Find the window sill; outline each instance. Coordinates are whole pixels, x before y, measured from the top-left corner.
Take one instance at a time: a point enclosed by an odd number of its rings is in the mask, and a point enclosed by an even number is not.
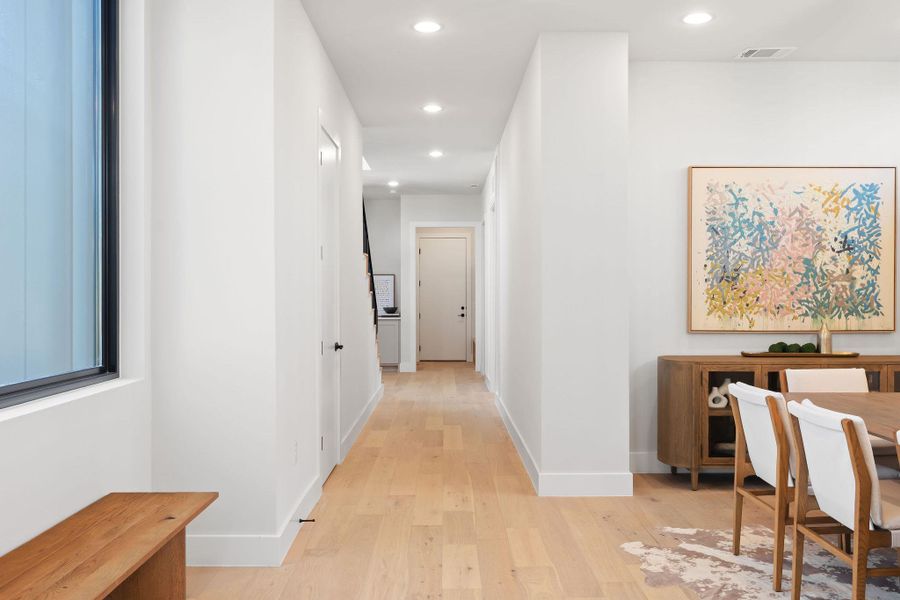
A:
[[[143,381],[143,378],[123,378],[117,378],[88,385],[76,389],[64,391],[38,399],[5,408],[0,410],[0,423],[8,421],[28,415],[41,412],[55,407],[90,397],[113,392],[119,389],[133,386]]]

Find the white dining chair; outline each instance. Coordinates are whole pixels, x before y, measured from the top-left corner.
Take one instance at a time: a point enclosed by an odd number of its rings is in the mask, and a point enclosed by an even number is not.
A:
[[[795,444],[785,400],[781,394],[739,382],[729,384],[729,393],[733,398],[732,404],[736,433],[735,458],[733,554],[740,555],[743,502],[745,498],[764,509],[772,512],[774,518],[773,563],[773,589],[781,592],[784,563],[785,533],[790,516],[790,505],[794,500],[793,490],[795,471]],[[746,479],[754,474],[768,484],[769,488],[746,488]]]
[[[865,370],[861,368],[836,368],[834,369],[784,369],[781,380],[783,392],[800,393],[869,393],[868,381]],[[888,440],[869,436],[875,457],[887,457],[887,462],[892,466],[896,466],[893,461],[896,457],[895,445]]]
[[[813,393],[825,393],[829,392],[844,393],[864,393],[869,392],[868,382],[865,370],[861,368],[830,368],[826,369],[783,369],[785,384],[782,388],[782,392]]]
[[[804,542],[807,537],[852,566],[852,600],[864,600],[867,577],[900,575],[900,567],[868,568],[869,551],[876,548],[900,548],[900,480],[880,480],[864,421],[859,417],[830,411],[817,406],[808,399],[801,404],[793,401],[788,403],[789,413],[793,416],[792,425],[798,444],[798,459],[796,484],[797,500],[795,511],[792,599],[799,600],[802,582]],[[816,491],[817,508],[836,520],[848,532],[852,532],[852,548],[850,552],[837,546],[808,524],[809,499],[805,489],[810,482]]]

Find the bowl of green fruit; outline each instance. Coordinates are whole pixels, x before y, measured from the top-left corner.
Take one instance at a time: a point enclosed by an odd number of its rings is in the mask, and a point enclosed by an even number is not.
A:
[[[857,352],[835,352],[828,354],[821,354],[816,344],[811,342],[803,344],[789,343],[782,341],[770,345],[767,352],[754,352],[742,351],[741,354],[746,357],[772,357],[776,356],[783,357],[818,355],[824,358],[840,358],[855,357],[860,354]]]
[[[814,354],[818,354],[819,350],[816,344],[812,343],[798,344],[800,343],[788,343],[783,341],[779,341],[770,345],[766,352],[742,352],[743,356],[753,357],[776,356],[804,356]]]
[[[791,353],[789,354],[808,353],[816,353],[819,351],[815,343],[807,343],[803,344],[793,343],[789,344],[782,341],[781,342],[777,342],[769,346],[768,353],[776,354]]]

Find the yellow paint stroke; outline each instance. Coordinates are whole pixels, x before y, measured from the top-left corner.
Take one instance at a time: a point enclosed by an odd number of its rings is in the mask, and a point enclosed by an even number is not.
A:
[[[827,190],[821,186],[814,184],[809,184],[810,189],[814,190],[823,196],[821,203],[822,209],[825,213],[830,214],[834,219],[838,217],[842,209],[849,205],[850,199],[844,195],[844,188],[836,182],[830,190]]]
[[[741,274],[736,283],[723,282],[706,288],[707,315],[716,316],[720,319],[734,319],[747,322],[750,328],[755,326],[755,316],[759,311],[759,306],[756,301],[756,296],[752,291],[751,286],[746,274]]]

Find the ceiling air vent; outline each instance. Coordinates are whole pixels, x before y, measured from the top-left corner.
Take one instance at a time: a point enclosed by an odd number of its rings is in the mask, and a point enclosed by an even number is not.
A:
[[[774,60],[782,58],[794,52],[797,48],[795,47],[781,47],[779,48],[771,47],[765,48],[749,48],[742,51],[736,58],[739,60]]]

